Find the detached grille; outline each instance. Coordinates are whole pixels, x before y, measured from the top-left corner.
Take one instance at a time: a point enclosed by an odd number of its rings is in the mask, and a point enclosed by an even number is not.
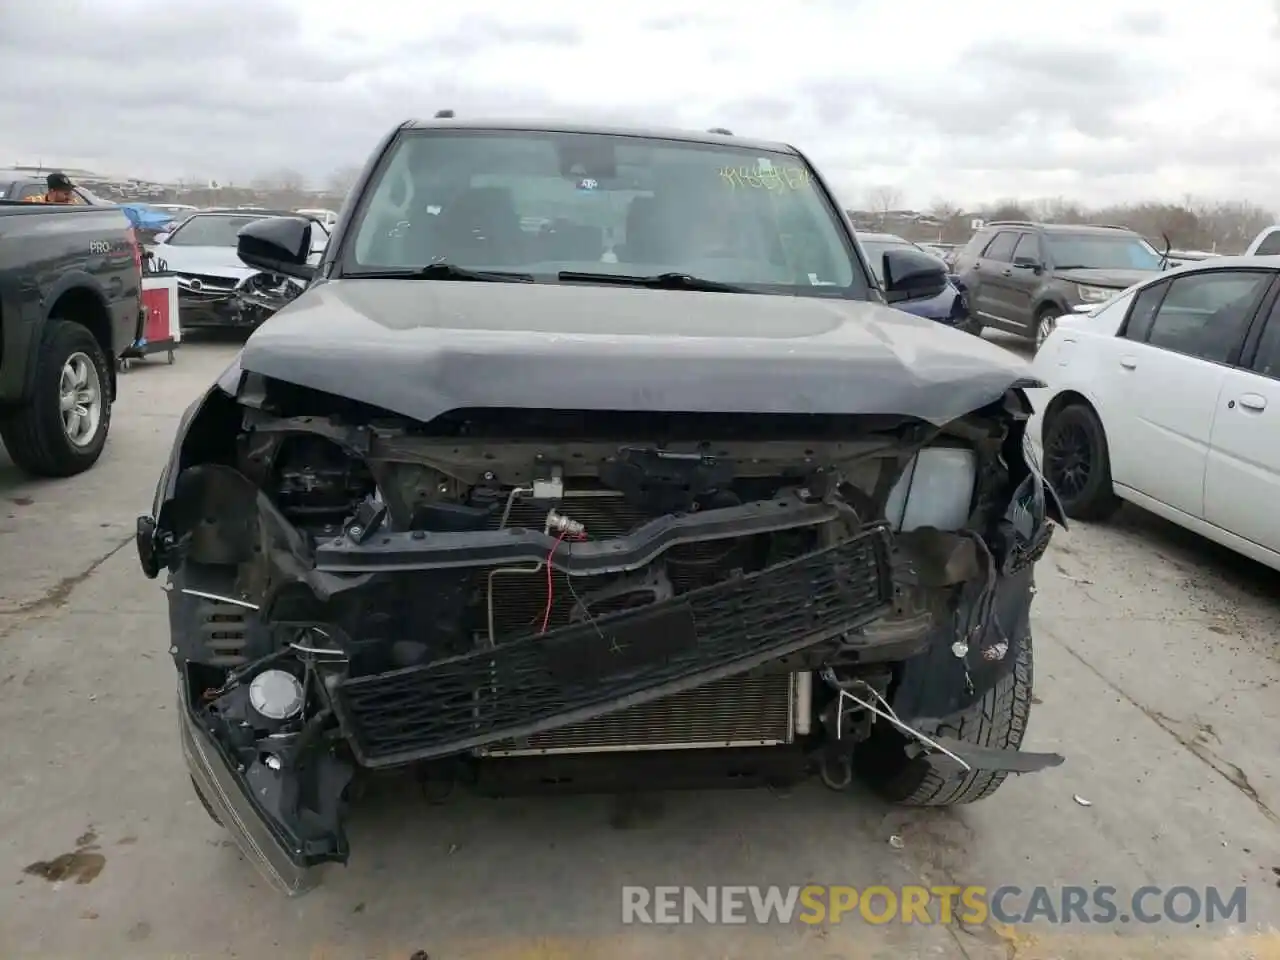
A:
[[[235,278],[215,275],[182,272],[178,275],[189,282],[193,281],[208,289],[233,290],[238,282]]]
[[[506,756],[538,754],[767,746],[790,743],[793,738],[793,706],[794,676],[788,674],[728,678],[581,723],[533,735],[521,741],[507,741],[482,751],[487,756]]]
[[[760,664],[819,643],[869,622],[888,610],[892,595],[888,532],[878,526],[840,544],[647,607],[501,643],[494,648],[395,671],[340,681],[334,691],[334,703],[352,746],[363,765],[378,767],[442,756],[575,724],[747,671]],[[578,665],[612,658],[606,638],[634,623],[681,612],[692,620],[694,634],[688,645],[647,662],[626,661],[626,672],[612,675],[573,674]],[[634,644],[641,656],[670,639],[654,632]],[[565,656],[574,661],[566,674]]]

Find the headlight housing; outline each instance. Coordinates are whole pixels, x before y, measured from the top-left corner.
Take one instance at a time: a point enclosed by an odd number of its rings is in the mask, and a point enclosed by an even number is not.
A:
[[[905,468],[886,501],[885,515],[895,531],[905,532],[927,526],[946,531],[955,531],[966,526],[971,510],[977,475],[977,457],[973,450],[955,447],[931,447],[919,452]]]
[[[291,300],[299,294],[302,288],[287,277],[281,275],[264,272],[260,272],[249,277],[242,283],[241,288],[244,292],[257,294],[275,299]]]
[[[1081,302],[1101,304],[1111,299],[1121,291],[1109,288],[1080,284],[1076,284],[1077,294]]]

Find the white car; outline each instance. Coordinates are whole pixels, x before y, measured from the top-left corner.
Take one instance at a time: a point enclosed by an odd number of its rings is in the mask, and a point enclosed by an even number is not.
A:
[[[237,253],[238,232],[247,224],[278,214],[266,211],[215,210],[198,212],[186,218],[170,232],[159,234],[150,249],[159,268],[176,276],[181,321],[184,328],[255,325],[266,317],[261,309],[244,310],[243,294],[291,298],[303,289],[303,281],[264,273],[243,263]],[[312,233],[311,263],[319,263],[330,236],[323,225],[316,221]]]
[[[1044,470],[1070,517],[1102,520],[1126,500],[1280,571],[1280,325],[1280,257],[1223,257],[1184,266],[1133,286],[1089,314],[1062,319],[1034,358],[1033,372],[1049,388],[1030,392],[1037,412],[1027,426],[1030,437],[1041,440]]]

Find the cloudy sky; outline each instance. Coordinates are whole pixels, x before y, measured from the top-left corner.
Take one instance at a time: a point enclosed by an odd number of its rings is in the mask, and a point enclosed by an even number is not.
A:
[[[729,127],[736,132],[796,143],[826,170],[851,206],[880,184],[899,189],[905,204],[923,207],[940,198],[971,204],[1002,198],[1067,196],[1097,203],[1141,197],[1246,199],[1280,208],[1280,0],[1075,0],[1071,4],[1000,0],[701,0],[609,0],[600,3],[388,0],[0,0],[0,164],[42,162],[138,176],[245,179],[287,167],[320,181],[335,168],[362,161],[379,136],[400,120],[450,106],[465,115],[530,116]]]

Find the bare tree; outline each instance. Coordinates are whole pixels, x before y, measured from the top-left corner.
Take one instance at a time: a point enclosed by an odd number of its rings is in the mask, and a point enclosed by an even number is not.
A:
[[[307,188],[307,182],[305,176],[291,168],[280,168],[272,173],[270,177],[279,191],[290,193],[304,193]]]
[[[877,215],[880,226],[884,227],[891,212],[901,208],[902,194],[898,188],[890,185],[882,185],[870,189],[867,194],[867,208]]]
[[[1062,197],[1038,200],[1028,205],[1027,211],[1034,220],[1050,223],[1078,224],[1087,222],[1089,218],[1087,213],[1075,202]]]
[[[1007,198],[973,211],[941,198],[932,202],[929,212],[936,223],[903,221],[894,225],[895,232],[915,241],[967,242],[972,233],[971,218],[990,220],[1026,220],[1065,223],[1120,225],[1130,228],[1163,250],[1166,237],[1172,249],[1197,250],[1226,254],[1241,253],[1261,230],[1278,222],[1274,212],[1249,201],[1207,201],[1188,196],[1176,202],[1142,201],[1092,208],[1065,197],[1035,200]],[[900,193],[890,186],[868,191],[869,219],[877,218],[882,226],[888,214],[900,206]]]
[[[944,225],[955,219],[959,218],[963,212],[962,208],[956,204],[944,199],[938,198],[931,203],[929,210],[930,216]]]
[[[945,199],[934,199],[929,209],[930,216],[939,224],[934,232],[936,236],[928,238],[942,242],[957,243],[966,240],[971,232],[970,219],[961,206]]]
[[[332,196],[345,197],[354,186],[361,172],[361,167],[357,165],[347,165],[337,169],[330,173],[326,180],[324,192]]]
[[[983,211],[983,219],[990,220],[1030,220],[1032,215],[1024,202],[1012,199],[1003,199],[990,206]]]

